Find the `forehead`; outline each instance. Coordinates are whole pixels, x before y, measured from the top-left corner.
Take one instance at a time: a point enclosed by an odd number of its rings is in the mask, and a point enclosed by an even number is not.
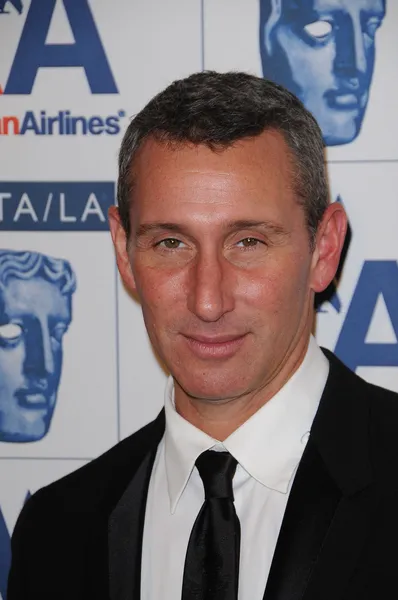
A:
[[[264,211],[264,206],[270,215],[283,212],[295,196],[291,190],[292,172],[291,153],[282,135],[275,131],[267,131],[259,136],[241,140],[226,148],[213,150],[204,145],[181,144],[176,146],[148,139],[134,161],[131,217],[133,228],[146,221],[194,220],[198,223],[204,221],[208,223],[235,219],[254,218],[259,209]]]
[[[368,12],[383,13],[385,6],[385,0],[283,0],[282,6],[282,10],[298,14],[301,12],[305,13],[306,12],[333,12],[337,11],[346,13],[366,11]]]
[[[55,316],[65,320],[70,320],[70,296],[62,294],[57,284],[48,281],[41,277],[35,277],[28,280],[24,280],[17,278],[10,278],[2,291],[2,302],[4,309],[8,316],[12,317],[33,315],[38,316],[48,315]]]
[[[140,191],[149,187],[159,186],[161,191],[171,180],[176,187],[191,183],[197,185],[199,181],[214,188],[225,185],[227,180],[243,187],[253,187],[271,182],[286,182],[292,166],[292,155],[282,135],[277,131],[269,130],[256,137],[242,139],[225,148],[212,149],[203,144],[169,144],[150,139],[143,144],[134,162],[133,171],[134,190]]]

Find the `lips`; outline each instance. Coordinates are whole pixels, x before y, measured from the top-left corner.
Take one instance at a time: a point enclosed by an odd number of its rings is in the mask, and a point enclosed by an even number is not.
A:
[[[365,106],[367,94],[365,93],[356,93],[352,91],[348,90],[341,89],[339,90],[331,90],[326,93],[325,97],[330,107],[335,109],[344,111],[349,110],[357,110],[361,109]]]
[[[240,348],[243,344],[246,338],[246,334],[241,335],[231,334],[215,336],[188,335],[184,334],[183,337],[191,351],[198,357],[204,359],[224,359],[232,357]]]
[[[15,395],[18,401],[18,404],[23,408],[34,410],[44,409],[48,409],[50,405],[49,396],[41,391],[34,389],[19,389]]]

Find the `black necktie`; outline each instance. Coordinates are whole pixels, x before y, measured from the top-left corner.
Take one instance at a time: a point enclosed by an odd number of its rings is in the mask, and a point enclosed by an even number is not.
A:
[[[188,545],[185,563],[182,592],[182,600],[237,600],[238,594],[238,585],[240,542],[240,524],[235,509],[232,482],[237,463],[235,459],[227,452],[205,451],[195,462],[203,482],[205,494],[205,500],[193,526]]]

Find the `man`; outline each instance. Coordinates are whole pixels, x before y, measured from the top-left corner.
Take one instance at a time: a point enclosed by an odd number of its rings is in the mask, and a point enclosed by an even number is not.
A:
[[[63,337],[70,324],[72,316],[72,295],[76,287],[75,276],[69,263],[64,260],[29,251],[22,252],[7,250],[0,250],[0,441],[17,443],[38,441],[43,438],[49,430],[56,402],[62,367],[62,345]]]
[[[286,87],[300,98],[306,107],[316,118],[321,128],[326,145],[331,146],[350,143],[357,137],[360,131],[368,102],[375,57],[375,35],[385,16],[386,5],[385,0],[260,0],[260,51],[264,76]]]
[[[311,337],[314,294],[325,288],[335,276],[346,228],[346,216],[340,202],[329,205],[321,133],[313,117],[294,96],[274,83],[245,74],[204,72],[176,82],[152,100],[130,123],[120,151],[118,194],[119,208],[110,209],[110,225],[120,272],[126,288],[139,296],[148,333],[155,349],[172,374],[165,394],[165,408],[157,419],[84,468],[36,493],[23,510],[13,536],[13,554],[8,600],[28,598],[214,600],[360,600],[386,597],[395,581],[396,557],[390,549],[398,533],[397,511],[398,485],[393,475],[398,465],[396,434],[398,407],[396,395],[366,383],[347,369],[328,351],[325,356]]]

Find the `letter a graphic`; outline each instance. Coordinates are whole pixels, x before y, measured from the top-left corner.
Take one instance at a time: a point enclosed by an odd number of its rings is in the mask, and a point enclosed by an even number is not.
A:
[[[398,343],[367,343],[366,338],[374,313],[379,295],[383,297],[395,335],[398,339],[398,265],[396,261],[390,260],[383,261],[365,261],[335,348],[335,353],[348,367],[355,371],[359,367],[364,366],[385,367],[389,366],[393,367],[398,365]]]
[[[31,94],[38,70],[43,67],[82,67],[85,72],[90,89],[93,94],[117,94],[118,90],[109,64],[91,11],[87,0],[63,0],[65,10],[75,42],[71,44],[46,44],[47,37],[52,17],[56,4],[56,0],[32,0],[5,89],[3,94]]]

